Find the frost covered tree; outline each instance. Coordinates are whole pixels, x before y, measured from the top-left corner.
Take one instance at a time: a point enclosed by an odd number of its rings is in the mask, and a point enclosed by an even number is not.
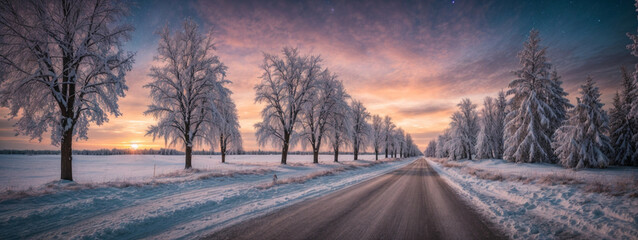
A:
[[[405,148],[405,132],[402,128],[398,128],[395,133],[394,142],[395,142],[394,147],[395,145],[394,153],[394,157],[397,157],[397,155],[401,158],[403,158],[403,152]]]
[[[372,138],[373,146],[375,154],[375,160],[378,160],[378,157],[379,153],[383,146],[385,138],[383,123],[383,119],[378,115],[374,115],[372,118],[372,122],[371,126],[372,132]]]
[[[634,89],[630,92],[634,99],[629,103],[630,107],[629,113],[630,121],[635,124],[638,125],[638,87],[636,87],[638,84],[638,62],[635,66],[635,69],[632,78]],[[638,35],[627,33],[627,36],[632,40],[631,44],[627,45],[627,49],[629,49],[632,55],[638,57]],[[632,157],[635,167],[638,157],[638,126],[633,129],[635,129],[633,137],[634,152]],[[638,13],[638,0],[637,0],[635,4],[636,10]]]
[[[266,107],[261,111],[262,121],[255,125],[258,144],[263,146],[270,141],[273,146],[282,148],[281,164],[286,164],[289,147],[298,141],[298,133],[295,128],[299,125],[299,117],[304,105],[312,99],[318,80],[322,71],[320,64],[321,60],[319,56],[300,55],[298,49],[286,47],[282,51],[283,56],[264,54],[264,61],[261,67],[263,71],[260,83],[255,86],[257,103],[264,103]]]
[[[623,82],[622,96],[617,92],[613,100],[613,106],[610,112],[610,137],[611,143],[614,149],[614,155],[610,164],[625,165],[629,165],[638,166],[638,157],[634,157],[636,154],[636,147],[633,141],[634,137],[638,131],[638,125],[630,114],[631,106],[636,99],[635,93],[636,91],[636,85],[634,81],[629,75],[625,67],[621,67]]]
[[[405,157],[410,157],[419,156],[423,154],[419,149],[419,147],[415,144],[411,135],[412,134],[407,133],[405,137],[406,147]]]
[[[452,122],[450,123],[451,137],[449,148],[450,148],[451,159],[461,159],[466,158],[471,160],[475,150],[477,136],[479,129],[478,115],[476,111],[477,106],[468,99],[463,99],[457,106],[459,107],[459,111],[455,112],[452,116]]]
[[[434,139],[430,141],[426,149],[425,148],[425,153],[424,153],[426,157],[435,157],[436,155],[436,153],[437,141]],[[409,134],[408,135],[409,137]],[[411,138],[410,139],[411,141]]]
[[[437,141],[436,152],[435,156],[438,158],[447,158],[449,155],[449,147],[448,143],[450,140],[450,130],[449,128],[444,130],[442,134],[437,137]]]
[[[486,97],[484,101],[484,106],[481,112],[480,123],[480,130],[477,137],[476,153],[478,158],[502,158],[503,148],[503,130],[505,122],[506,108],[507,104],[504,93],[500,91],[498,99],[494,99],[490,97]]]
[[[318,163],[318,156],[322,142],[325,141],[324,136],[327,130],[327,123],[331,116],[338,113],[336,112],[345,107],[339,105],[347,104],[345,100],[350,96],[346,93],[342,83],[338,80],[336,75],[331,73],[327,70],[323,70],[319,75],[314,91],[312,91],[311,100],[302,105],[302,110],[300,113],[300,121],[302,128],[300,132],[303,146],[310,145],[313,152],[313,163]]]
[[[384,147],[385,153],[385,158],[388,158],[389,154],[389,151],[391,151],[391,146],[393,142],[393,133],[396,126],[392,121],[391,117],[387,116],[385,116],[383,120],[383,130],[385,149]]]
[[[555,68],[550,74],[550,83],[551,91],[549,91],[550,97],[548,103],[554,111],[554,114],[549,114],[550,122],[550,128],[548,128],[548,135],[552,136],[557,129],[561,126],[563,122],[567,117],[567,111],[574,106],[569,103],[569,100],[565,97],[569,94],[562,89],[562,81]]]
[[[173,32],[167,25],[158,32],[159,38],[158,53],[155,59],[159,61],[161,65],[152,67],[149,76],[154,80],[143,87],[149,88],[152,99],[152,103],[143,114],[152,116],[159,121],[147,130],[146,135],[151,135],[153,139],[162,138],[171,146],[182,145],[185,149],[185,169],[192,168],[192,150],[194,146],[209,142],[206,129],[210,129],[211,125],[216,124],[215,120],[220,114],[214,103],[218,99],[222,98],[227,91],[223,84],[230,82],[224,78],[227,68],[215,53],[215,46],[212,32],[200,33],[197,25],[192,19],[188,19],[183,22],[181,30]]]
[[[372,137],[372,130],[370,125],[367,121],[372,117],[365,107],[361,102],[356,100],[352,100],[351,106],[352,114],[352,124],[353,128],[352,137],[352,143],[354,158],[354,160],[358,160],[358,156],[360,151],[365,151]]]
[[[120,116],[118,99],[125,96],[127,88],[125,74],[131,70],[134,54],[123,50],[123,42],[129,39],[133,28],[122,21],[128,10],[124,2],[107,0],[101,1],[94,0],[78,1],[71,0],[49,1],[13,1],[5,0],[0,2],[0,106],[9,108],[11,118],[20,116],[15,126],[16,134],[22,134],[41,141],[43,132],[51,130],[51,144],[61,148],[61,179],[73,181],[72,168],[72,148],[73,138],[87,140],[87,133],[90,123],[101,125],[108,120],[108,114]]]
[[[338,158],[341,147],[348,147],[351,143],[351,138],[350,138],[353,134],[352,110],[346,101],[347,95],[344,91],[342,98],[338,98],[340,102],[339,104],[335,105],[333,114],[328,115],[328,141],[332,147],[334,155],[334,162],[338,162]]]
[[[552,144],[559,159],[559,163],[564,166],[570,168],[597,167],[599,168],[606,167],[609,163],[608,155],[612,150],[609,138],[604,134],[609,130],[608,125],[608,119],[606,113],[602,108],[604,104],[600,103],[600,93],[590,76],[585,84],[581,86],[581,98],[577,98],[577,105],[570,112],[570,116],[554,135],[554,140]]]
[[[240,127],[235,103],[232,100],[230,96],[233,93],[229,90],[224,88],[224,90],[219,98],[214,100],[214,104],[219,114],[214,115],[214,124],[208,124],[210,136],[206,137],[211,140],[211,144],[219,143],[221,160],[225,164],[226,154],[229,152],[237,152],[242,150],[243,143],[239,129]]]
[[[552,136],[551,131],[553,122],[558,118],[558,113],[549,102],[557,94],[553,92],[555,87],[550,78],[549,70],[551,66],[546,59],[546,48],[541,47],[538,31],[532,30],[528,39],[524,45],[524,49],[518,54],[522,68],[514,73],[518,78],[510,82],[507,94],[512,96],[509,102],[510,111],[506,117],[504,159],[513,162],[552,162],[554,158],[551,146]]]

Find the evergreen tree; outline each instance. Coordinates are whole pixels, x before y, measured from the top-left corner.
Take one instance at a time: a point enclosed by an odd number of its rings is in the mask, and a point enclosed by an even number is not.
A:
[[[632,77],[631,81],[633,86],[633,90],[628,90],[631,95],[634,96],[633,101],[630,101],[629,106],[630,110],[629,114],[630,122],[634,124],[638,124],[638,100],[635,98],[638,97],[638,90],[635,85],[638,85],[638,62],[635,66],[635,70]],[[627,36],[632,40],[631,44],[627,45],[627,49],[630,49],[631,54],[638,57],[638,35],[627,33]],[[638,127],[636,127],[634,132],[633,141],[633,145],[635,150],[632,158],[635,166],[638,158]],[[638,0],[636,0],[635,6],[638,13]]]
[[[559,159],[559,163],[564,166],[570,168],[597,167],[601,168],[606,167],[609,163],[608,155],[612,150],[609,138],[604,133],[609,130],[607,116],[602,108],[604,104],[600,103],[600,93],[590,76],[581,88],[582,98],[578,98],[576,107],[570,113],[570,118],[557,130],[552,144]]]
[[[633,140],[636,132],[638,132],[636,123],[629,114],[631,110],[631,106],[635,100],[634,94],[636,87],[633,80],[629,75],[625,67],[621,68],[623,79],[623,83],[622,96],[617,92],[614,98],[613,107],[610,111],[610,133],[611,143],[614,148],[615,153],[610,164],[623,165],[629,165],[638,166],[638,157],[636,157],[636,146]]]
[[[560,116],[549,102],[557,95],[554,91],[555,87],[550,78],[549,70],[551,66],[546,59],[546,48],[541,47],[538,31],[532,29],[528,40],[524,45],[524,49],[518,54],[522,68],[514,73],[518,78],[510,82],[507,94],[513,97],[509,101],[510,112],[507,116],[505,131],[505,144],[504,159],[513,162],[552,162],[553,158],[551,144],[551,134],[552,124]]]

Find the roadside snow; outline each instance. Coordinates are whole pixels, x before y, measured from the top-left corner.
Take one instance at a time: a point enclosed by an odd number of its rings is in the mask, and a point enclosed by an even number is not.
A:
[[[428,158],[430,164],[459,194],[473,205],[493,223],[503,228],[513,239],[542,239],[565,238],[636,239],[638,235],[638,168],[625,168],[591,169],[577,171],[566,169],[550,164],[516,164],[497,159],[473,161],[450,161]]]
[[[25,191],[25,195],[0,200],[0,237],[5,238],[55,238],[72,239],[83,238],[120,239],[140,238],[169,239],[196,238],[233,223],[257,216],[311,197],[319,196],[363,181],[402,167],[411,162],[414,158],[397,161],[388,160],[377,162],[368,160],[352,161],[351,157],[344,156],[341,163],[332,163],[332,156],[320,156],[320,164],[311,164],[311,156],[289,156],[289,166],[278,165],[279,156],[238,156],[239,158],[229,158],[227,164],[220,164],[217,159],[208,160],[208,166],[197,165],[202,159],[193,159],[194,166],[203,168],[189,171],[180,170],[183,159],[179,156],[121,156],[74,158],[79,162],[92,162],[96,164],[74,165],[80,183],[58,182],[40,185],[34,183],[50,181],[51,176],[44,174],[31,178],[27,173],[38,172],[23,170],[16,181],[31,181],[28,188],[14,191]],[[105,174],[99,175],[102,162],[116,163],[124,166],[109,166]],[[153,178],[151,167],[161,161],[162,173]],[[30,192],[46,189],[48,185],[60,186],[48,192],[30,195]],[[82,179],[82,172],[94,172],[96,176]],[[39,166],[33,166],[45,172],[57,175],[55,170],[46,170]],[[50,161],[31,156],[36,163]],[[278,176],[277,184],[273,184],[273,173]],[[375,156],[363,156],[368,159]]]

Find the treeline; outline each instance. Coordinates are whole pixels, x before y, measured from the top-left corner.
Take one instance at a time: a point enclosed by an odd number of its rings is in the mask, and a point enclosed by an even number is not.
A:
[[[548,60],[546,56],[546,48],[541,46],[538,31],[532,30],[519,56],[521,68],[514,72],[517,78],[511,81],[506,92],[500,92],[496,98],[486,97],[481,112],[477,111],[477,106],[468,99],[463,99],[458,105],[459,110],[452,115],[450,126],[436,139],[431,141],[425,151],[426,156],[452,159],[493,158],[501,158],[511,162],[524,163],[556,163],[568,168],[579,168],[588,167],[601,168],[612,165],[638,166],[638,76],[638,66],[632,76],[622,67],[622,88],[615,95],[613,105],[609,117],[601,104],[599,90],[591,76],[586,77],[584,83],[581,87],[575,105],[570,104],[557,71]],[[628,46],[634,56],[638,56],[638,36],[628,34],[634,43]]]
[[[139,149],[135,150],[131,149],[117,149],[82,150],[74,150],[73,154],[78,155],[184,155],[184,152],[173,149],[168,149],[164,148],[158,149]],[[7,155],[60,155],[60,150],[24,150],[4,149],[0,150],[0,154]],[[229,154],[234,155],[278,155],[282,153],[279,151],[265,151],[258,150],[254,151],[236,151]],[[192,151],[193,155],[220,155],[222,153],[213,151],[200,150],[198,151]],[[310,151],[290,151],[289,155],[313,155],[314,153]],[[323,151],[319,153],[325,155],[333,154],[333,152],[327,151]],[[353,154],[353,152],[343,152],[340,154]],[[375,154],[370,152],[360,153],[370,155]]]
[[[297,48],[284,47],[280,55],[266,53],[261,68],[263,72],[260,83],[255,86],[256,94],[255,101],[266,106],[261,112],[262,121],[255,125],[258,143],[262,146],[269,144],[281,148],[281,163],[286,165],[289,149],[300,142],[304,148],[309,147],[313,153],[313,162],[318,164],[318,157],[322,144],[328,144],[334,155],[334,161],[338,163],[339,153],[345,148],[352,148],[355,161],[359,153],[373,146],[377,160],[380,151],[385,151],[385,157],[407,157],[421,154],[411,135],[395,125],[389,116],[371,115],[363,104],[349,95],[338,75],[324,67],[322,57],[315,55],[302,55]]]

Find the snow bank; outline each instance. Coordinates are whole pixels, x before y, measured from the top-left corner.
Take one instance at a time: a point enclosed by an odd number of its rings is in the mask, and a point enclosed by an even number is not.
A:
[[[442,159],[427,158],[430,165],[463,197],[471,203],[484,215],[495,224],[502,227],[512,238],[519,239],[575,238],[628,239],[635,239],[638,233],[638,168],[625,168],[589,169],[576,171],[549,164],[521,164],[509,163],[499,159],[472,161],[446,161]]]
[[[343,162],[333,164],[331,156],[320,156],[320,164],[311,164],[312,156],[294,156],[289,166],[278,165],[278,156],[251,156],[226,164],[216,164],[222,169],[175,170],[157,174],[155,178],[137,178],[128,186],[110,186],[114,181],[87,183],[56,182],[63,189],[44,194],[28,196],[0,201],[0,235],[4,238],[93,238],[108,239],[153,238],[157,239],[196,238],[233,223],[266,213],[311,197],[319,196],[366,180],[404,166],[415,159],[395,161],[388,159],[381,164],[370,160],[353,161],[343,157]],[[94,183],[94,188],[77,187],[69,190],[64,187]],[[277,184],[271,186],[273,174],[278,176]],[[184,160],[179,156],[172,156],[179,165]],[[102,160],[115,160],[116,155]],[[218,172],[227,175],[214,175]],[[116,175],[110,179],[119,179]]]

